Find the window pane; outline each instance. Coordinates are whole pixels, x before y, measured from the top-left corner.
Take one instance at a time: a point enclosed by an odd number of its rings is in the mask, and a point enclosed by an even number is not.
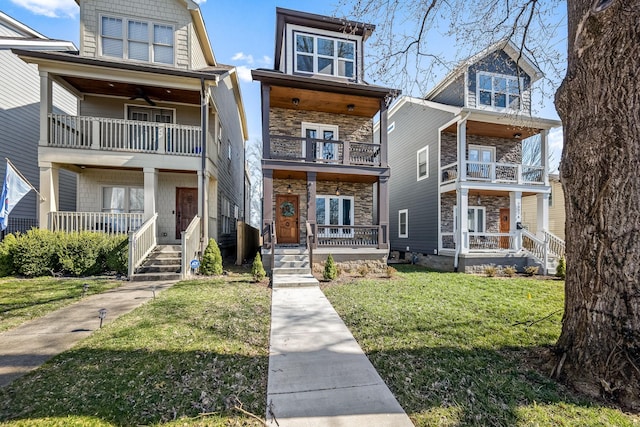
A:
[[[314,53],[313,44],[313,36],[308,36],[297,34],[296,37],[296,48],[297,52]]]
[[[119,40],[103,38],[102,41],[102,54],[105,56],[111,56],[121,58],[123,57],[123,41]]]
[[[490,150],[482,150],[482,162],[492,162],[493,160],[493,152]]]
[[[493,80],[494,86],[494,91],[499,92],[505,92],[506,90],[506,79],[501,77],[494,77],[494,82]]]
[[[520,109],[520,97],[516,95],[509,95],[509,107],[515,109]]]
[[[469,161],[479,161],[479,151],[476,149],[469,149]]]
[[[351,200],[349,199],[343,199],[343,210],[342,221],[342,225],[352,225],[351,222]]]
[[[325,211],[325,199],[323,198],[316,198],[316,220],[317,224],[324,225],[326,224]]]
[[[339,199],[335,198],[330,198],[330,213],[329,224],[334,225],[338,225],[339,223]]]
[[[334,56],[334,41],[332,40],[322,38],[318,38],[317,40],[318,52],[319,55],[330,56]]]
[[[506,107],[506,95],[503,93],[495,93],[494,96],[494,105],[495,107],[504,108]]]
[[[319,73],[332,75],[334,74],[333,67],[334,62],[333,59],[322,58],[318,58],[318,71]]]
[[[351,42],[348,42],[338,41],[338,57],[341,58],[350,59],[354,59],[355,44]]]
[[[313,72],[313,58],[312,56],[302,55],[299,54],[295,57],[297,57],[297,69],[298,71],[309,72]]]
[[[399,232],[402,236],[407,234],[406,225],[407,227],[407,214],[406,212],[402,212],[401,214],[400,212],[399,227],[400,228]]]
[[[418,153],[418,171],[419,177],[422,177],[427,175],[427,154],[426,150],[423,150]]]
[[[138,60],[147,61],[149,60],[149,48],[148,44],[144,43],[136,42],[129,42],[128,47],[129,50],[128,55],[129,58]]]
[[[147,23],[140,22],[136,21],[128,21],[128,39],[131,40],[144,42],[148,42],[149,36],[148,31],[148,27]]]
[[[492,89],[492,78],[489,76],[483,75],[479,75],[479,88],[482,89],[491,91]]]
[[[484,91],[480,91],[479,94],[479,103],[482,105],[492,106],[491,99],[491,92]]]
[[[334,131],[324,130],[323,133],[323,139],[326,140],[333,140],[334,138]]]
[[[153,42],[156,44],[161,44],[171,46],[173,46],[173,30],[171,26],[154,25],[154,38]]]
[[[135,213],[139,213],[144,212],[144,188],[129,188],[129,212]]]
[[[474,208],[469,208],[468,211],[468,228],[469,232],[475,232],[477,231],[475,226],[476,224],[475,212],[476,212]]]
[[[124,212],[125,189],[118,187],[104,187],[103,190],[103,211],[110,212],[120,213]]]
[[[104,36],[116,38],[122,38],[122,20],[114,18],[106,17],[102,17],[102,35]]]
[[[173,64],[173,47],[161,46],[156,45],[154,48],[154,62],[161,63],[169,64]]]
[[[347,77],[351,78],[354,77],[354,71],[353,73],[354,66],[353,62],[349,61],[339,60],[338,65],[338,75],[342,77]]]
[[[484,212],[482,209],[478,209],[476,210],[477,214],[477,232],[484,232]]]
[[[307,138],[316,139],[317,137],[317,130],[313,129],[306,129],[306,136]]]
[[[518,94],[520,90],[518,83],[518,80],[514,79],[509,79],[507,80],[508,88],[508,92],[514,94]]]

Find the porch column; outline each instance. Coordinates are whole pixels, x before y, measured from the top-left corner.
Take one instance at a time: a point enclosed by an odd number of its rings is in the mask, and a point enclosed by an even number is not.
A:
[[[466,156],[466,123],[467,121],[466,118],[458,122],[457,127],[457,145],[458,167],[458,173],[460,181],[466,181],[466,176],[467,172],[466,165],[467,161]]]
[[[263,225],[263,229],[267,226],[271,227],[273,220],[273,170],[268,169],[263,171],[263,201],[262,205]]]
[[[201,170],[197,171],[198,177],[198,215],[201,220],[201,236],[206,240],[208,240],[208,211],[209,213],[208,205],[209,177],[209,173]]]
[[[316,213],[316,193],[317,185],[316,187],[317,172],[306,172],[307,180],[307,220],[309,223],[314,234],[317,234],[317,229],[316,224],[317,220]],[[315,246],[315,242],[317,242],[317,236],[314,236],[314,248]]]
[[[270,149],[269,126],[270,102],[270,86],[263,83],[261,83],[262,120],[262,136],[263,152],[262,159],[270,159]]]
[[[50,229],[48,221],[48,214],[51,212],[58,212],[59,175],[59,169],[57,165],[50,163],[44,163],[40,162],[40,191],[42,198],[40,199],[39,210],[39,227],[43,229]]]
[[[457,208],[458,210],[457,239],[461,253],[468,253],[469,249],[468,240],[468,189],[459,189],[457,192]]]
[[[48,72],[40,71],[40,134],[39,145],[44,146],[48,145],[48,114],[52,112],[52,81],[49,77]],[[42,222],[39,227],[42,227]]]
[[[543,173],[542,178],[544,185],[549,186],[549,180],[548,176],[549,172],[549,160],[548,137],[548,130],[542,130],[540,134],[541,154],[541,164],[543,168]]]
[[[514,230],[516,233],[513,246],[515,247],[511,248],[515,250],[520,250],[522,246],[522,239],[520,230],[518,228],[518,224],[522,224],[522,192],[510,192],[510,210],[511,214],[510,225],[510,230]]]
[[[389,177],[383,176],[378,179],[378,207],[377,205],[378,221],[380,226],[379,231],[381,234],[378,240],[378,248],[389,248],[389,198],[388,183]]]
[[[143,220],[146,221],[152,217],[157,211],[157,199],[158,177],[157,169],[145,167],[143,170],[144,176],[144,213]]]
[[[541,237],[543,231],[548,231],[549,215],[549,193],[537,194],[537,234]]]
[[[386,99],[380,99],[380,124],[379,128],[380,134],[380,155],[381,167],[388,167],[388,131],[387,133],[388,125],[388,116]]]

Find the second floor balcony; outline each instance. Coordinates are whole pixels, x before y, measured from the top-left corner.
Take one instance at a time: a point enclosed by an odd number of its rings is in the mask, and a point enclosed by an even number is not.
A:
[[[461,174],[458,162],[452,163],[441,167],[440,180],[440,184],[443,185],[459,181],[469,181],[481,183],[501,183],[525,185],[545,185],[545,175],[543,166],[493,162],[464,161]]]
[[[281,160],[317,163],[381,167],[387,166],[382,161],[380,144],[334,140],[318,139],[280,135],[270,135],[269,153],[265,153],[265,157],[272,160]]]
[[[167,123],[162,123],[95,117],[48,114],[48,133],[47,146],[52,147],[78,149],[128,152],[154,154],[166,154],[196,157],[200,156],[202,149],[202,127]]]

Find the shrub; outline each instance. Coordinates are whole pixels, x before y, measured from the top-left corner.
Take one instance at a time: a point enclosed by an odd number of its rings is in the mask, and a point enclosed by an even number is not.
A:
[[[124,235],[122,236],[113,236],[106,239],[102,248],[102,257],[104,260],[105,271],[110,271],[122,274],[128,274],[128,237]]]
[[[533,276],[537,274],[538,274],[539,268],[538,266],[528,266],[524,268],[525,273],[529,276]]]
[[[556,268],[556,276],[562,279],[565,279],[566,275],[566,261],[564,257],[562,257],[558,260],[558,264]]]
[[[397,269],[391,266],[387,266],[386,269],[386,276],[389,278],[394,278],[397,274]]]
[[[497,272],[497,270],[496,266],[492,265],[485,267],[484,272],[487,277],[492,277],[496,276]]]
[[[331,254],[329,254],[325,263],[323,274],[323,278],[326,280],[334,280],[337,276],[337,269],[335,263]]]
[[[27,277],[34,277],[48,275],[61,270],[58,255],[60,253],[61,245],[66,240],[63,233],[58,233],[34,228],[19,236],[17,240],[15,248],[14,261],[17,273]]]
[[[61,242],[59,256],[61,268],[64,272],[76,276],[81,276],[94,275],[103,272],[105,268],[105,256],[104,249],[105,243],[108,238],[105,234],[86,231],[76,234],[61,235]]]
[[[511,266],[507,266],[503,268],[503,272],[506,276],[511,277],[515,276],[516,272],[516,268]]]
[[[252,266],[251,272],[253,277],[256,282],[260,282],[261,281],[266,277],[266,273],[263,266],[261,259],[260,253],[258,252],[255,257]]]
[[[223,271],[222,264],[222,259],[220,250],[217,243],[216,243],[215,239],[211,238],[208,243],[207,247],[204,252],[200,269],[201,273],[205,275],[221,275]]]
[[[0,277],[3,277],[15,274],[16,272],[14,261],[15,248],[17,243],[17,239],[15,235],[10,233],[6,235],[0,244]]]

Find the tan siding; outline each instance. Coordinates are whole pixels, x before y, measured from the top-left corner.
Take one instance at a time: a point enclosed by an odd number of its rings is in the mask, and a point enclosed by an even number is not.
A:
[[[198,69],[203,68],[208,66],[197,35],[194,27],[192,23],[189,27],[189,40],[191,48],[191,69]]]
[[[126,100],[124,101],[120,98],[113,98],[94,96],[86,96],[81,105],[80,115],[85,116],[121,119],[125,118],[125,105],[133,105],[145,108],[174,109],[176,113],[176,123],[185,125],[200,126],[201,119],[200,116],[200,108],[182,105],[178,105],[166,103],[157,103],[156,107],[152,107],[145,103],[137,100]]]
[[[564,240],[565,238],[565,203],[564,194],[561,183],[555,180],[551,180],[550,183],[552,190],[552,203],[549,209],[549,231],[553,234]],[[523,197],[522,202],[523,223],[530,232],[537,233],[537,199],[535,195]]]

